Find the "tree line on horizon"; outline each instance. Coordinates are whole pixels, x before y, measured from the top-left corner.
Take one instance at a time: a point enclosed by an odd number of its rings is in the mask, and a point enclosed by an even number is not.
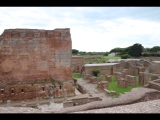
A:
[[[112,49],[108,52],[89,52],[81,51],[74,49],[72,49],[72,55],[101,55],[108,56],[108,54],[113,53],[113,52],[117,54],[116,55],[120,56],[125,55],[130,55],[130,57],[137,58],[141,56],[147,57],[152,56],[156,56],[160,57],[160,46],[154,46],[151,48],[144,48],[141,44],[137,43],[136,43],[131,46],[127,46],[129,47],[123,48],[117,47]]]

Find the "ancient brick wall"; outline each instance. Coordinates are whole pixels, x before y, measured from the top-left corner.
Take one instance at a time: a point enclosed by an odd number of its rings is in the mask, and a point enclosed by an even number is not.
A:
[[[72,72],[81,73],[82,73],[82,68],[84,64],[84,58],[81,56],[72,56],[72,62],[71,66],[72,68]]]
[[[64,80],[71,80],[71,44],[70,29],[66,28],[66,29],[45,30],[31,29],[10,29],[4,30],[4,31],[0,37],[0,80],[6,82],[7,80],[12,81],[29,81],[33,79],[39,79],[44,80],[42,79],[53,77],[54,79],[63,81]]]
[[[160,79],[155,79],[157,80],[149,81],[148,84],[148,88],[157,89],[155,90],[160,90]]]
[[[112,65],[106,65],[102,66],[104,65],[100,65],[96,64],[98,65],[95,64],[95,67],[94,64],[90,64],[93,65],[93,66],[84,66],[85,71],[84,69],[84,74],[88,74],[92,76],[93,76],[92,70],[93,71],[95,69],[99,69],[100,71],[99,75],[112,74],[116,71],[116,69],[115,65],[111,64]]]
[[[71,61],[72,55],[71,51],[72,47],[72,43],[71,38],[70,31],[69,27],[64,29],[47,30],[31,29],[7,29],[1,34],[0,39],[0,84],[6,84],[8,87],[4,89],[4,95],[0,96],[6,99],[14,100],[35,98],[35,90],[31,92],[26,90],[25,86],[21,86],[21,84],[17,84],[14,86],[8,84],[13,83],[26,83],[26,82],[30,83],[36,80],[36,82],[40,83],[47,79],[53,78],[53,79],[62,83],[62,88],[66,88],[69,96],[74,94],[74,89],[70,82],[72,82]],[[10,87],[14,87],[15,91],[15,95],[19,95],[16,97],[12,97],[13,95],[10,89]],[[22,89],[22,87],[25,91],[25,98],[23,95],[18,89]],[[30,89],[33,87],[31,86],[28,88]],[[56,91],[54,96],[60,96],[56,95]],[[58,88],[58,91],[62,90]],[[47,92],[45,96],[49,94]],[[36,89],[34,86],[33,89]]]
[[[38,97],[40,98],[44,97],[48,97],[49,95],[49,85],[52,85],[50,84],[24,84],[18,85],[20,84],[16,84],[14,85],[7,85],[2,87],[1,85],[0,90],[0,100],[6,101],[9,100],[15,100],[13,101],[20,100],[35,99]]]

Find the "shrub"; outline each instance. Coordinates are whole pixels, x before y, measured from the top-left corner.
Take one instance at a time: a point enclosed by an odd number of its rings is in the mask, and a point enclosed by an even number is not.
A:
[[[50,80],[53,84],[55,81],[53,78],[50,78]]]
[[[98,73],[100,73],[100,70],[98,69],[94,69],[92,72],[94,76],[98,76]]]
[[[130,58],[132,57],[128,54],[123,54],[122,56],[121,54],[121,59],[125,59]]]

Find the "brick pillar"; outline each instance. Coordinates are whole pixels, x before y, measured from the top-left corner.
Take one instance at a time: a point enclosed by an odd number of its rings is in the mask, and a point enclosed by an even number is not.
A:
[[[148,82],[148,76],[149,78],[148,74],[145,74],[144,72],[144,78],[143,85],[146,85]]]
[[[139,72],[139,85],[143,85],[144,81],[144,73],[143,72]]]

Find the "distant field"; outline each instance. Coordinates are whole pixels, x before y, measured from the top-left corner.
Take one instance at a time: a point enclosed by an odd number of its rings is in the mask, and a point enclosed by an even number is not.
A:
[[[120,56],[103,56],[103,58],[101,60],[100,58],[96,59],[90,58],[91,59],[88,58],[84,59],[85,63],[106,63],[109,59],[113,59],[117,60],[121,58]]]
[[[120,56],[104,56],[105,61],[106,60],[113,59],[117,60],[121,58]]]

